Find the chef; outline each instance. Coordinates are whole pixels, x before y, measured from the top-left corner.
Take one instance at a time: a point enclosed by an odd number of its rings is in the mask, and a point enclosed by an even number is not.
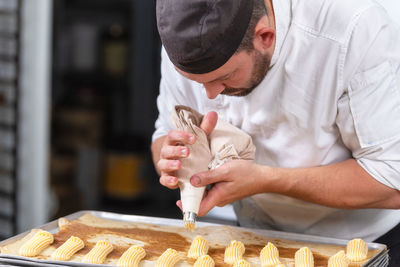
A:
[[[185,105],[205,114],[201,127],[209,135],[219,117],[250,134],[257,149],[255,161],[232,160],[212,171],[197,173],[190,178],[193,186],[213,185],[202,200],[199,215],[204,215],[214,207],[233,203],[239,224],[243,226],[349,239],[358,238],[387,244],[390,250],[391,266],[400,266],[400,27],[391,21],[383,8],[371,0],[189,0],[157,0],[157,24],[163,46],[162,55],[160,94],[157,100],[159,113],[153,138],[152,149],[155,165],[160,175],[160,183],[171,189],[177,188],[177,178],[173,173],[181,167],[180,159],[191,154],[185,144],[193,144],[197,139],[189,133],[175,130],[170,121],[170,114],[175,105]]]

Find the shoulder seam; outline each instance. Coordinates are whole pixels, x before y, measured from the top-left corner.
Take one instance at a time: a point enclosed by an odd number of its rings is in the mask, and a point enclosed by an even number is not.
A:
[[[346,28],[345,36],[343,40],[341,40],[337,38],[332,35],[322,32],[316,30],[312,28],[298,22],[294,21],[293,20],[292,24],[298,27],[307,33],[316,37],[319,37],[327,39],[338,43],[347,47],[347,44],[351,36],[351,34],[354,28],[357,23],[360,16],[368,9],[377,5],[371,4],[363,8],[358,12],[354,14]]]
[[[320,37],[331,40],[336,42],[340,42],[338,39],[331,35],[319,32],[312,28],[301,24],[296,22],[293,22],[293,26],[294,25],[298,27],[311,35],[312,35],[316,37]]]

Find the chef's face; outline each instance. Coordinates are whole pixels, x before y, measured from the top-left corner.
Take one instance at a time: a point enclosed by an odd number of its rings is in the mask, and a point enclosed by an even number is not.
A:
[[[262,53],[255,48],[251,52],[243,51],[236,53],[221,67],[211,72],[204,74],[191,74],[178,70],[182,75],[189,79],[204,84],[208,98],[212,99],[216,98],[219,94],[234,96],[245,96],[252,92],[255,87],[260,84],[268,71],[271,59],[271,55]]]

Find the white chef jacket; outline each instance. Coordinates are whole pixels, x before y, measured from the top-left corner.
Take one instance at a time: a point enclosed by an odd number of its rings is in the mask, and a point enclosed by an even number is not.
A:
[[[270,70],[260,84],[248,96],[240,97],[220,95],[212,100],[207,98],[203,85],[186,79],[177,72],[163,49],[162,56],[160,94],[157,100],[159,112],[153,140],[167,134],[173,127],[170,120],[171,109],[178,104],[189,106],[203,113],[213,110],[218,112],[220,117],[250,134],[257,149],[255,161],[259,164],[290,168],[319,166],[340,162],[353,157],[374,179],[391,188],[400,189],[400,30],[397,24],[391,22],[383,8],[371,0],[273,0],[276,23],[276,43]],[[400,222],[400,210],[369,209],[345,210],[327,207],[276,194],[263,193],[240,201],[234,204],[240,225],[348,239],[357,237],[371,241],[385,233]]]

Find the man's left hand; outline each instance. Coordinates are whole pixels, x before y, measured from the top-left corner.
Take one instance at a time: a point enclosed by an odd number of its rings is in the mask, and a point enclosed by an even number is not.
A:
[[[198,187],[211,185],[210,190],[206,191],[200,206],[199,216],[205,216],[213,207],[217,206],[221,207],[233,202],[258,193],[261,193],[259,177],[262,177],[262,170],[261,166],[247,160],[232,160],[213,170],[196,174],[191,177],[191,185]]]

